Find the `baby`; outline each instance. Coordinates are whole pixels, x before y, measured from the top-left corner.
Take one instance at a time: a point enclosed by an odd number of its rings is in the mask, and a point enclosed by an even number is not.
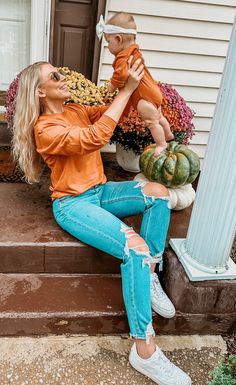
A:
[[[132,15],[121,12],[110,18],[106,25],[104,23],[102,15],[96,29],[98,37],[101,38],[103,34],[108,44],[108,49],[115,57],[113,64],[114,71],[108,87],[108,92],[113,92],[117,89],[123,88],[129,75],[127,62],[130,56],[133,56],[132,63],[139,58],[144,66],[144,75],[138,87],[132,95],[123,114],[127,115],[132,105],[136,109],[150,131],[156,144],[154,155],[159,156],[162,151],[166,149],[167,145],[167,141],[174,138],[167,120],[162,114],[161,108],[162,96],[161,92],[159,88],[145,65],[143,57],[135,40],[137,34],[135,21]]]

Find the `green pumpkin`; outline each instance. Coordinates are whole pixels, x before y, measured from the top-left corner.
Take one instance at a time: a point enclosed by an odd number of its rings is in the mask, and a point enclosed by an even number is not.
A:
[[[149,145],[140,156],[140,171],[151,181],[158,182],[168,187],[173,187],[182,186],[193,182],[196,178],[200,169],[200,161],[198,155],[194,152],[186,147],[186,146],[173,141],[168,143],[167,149],[162,152],[158,157],[154,157],[154,150],[156,144]]]

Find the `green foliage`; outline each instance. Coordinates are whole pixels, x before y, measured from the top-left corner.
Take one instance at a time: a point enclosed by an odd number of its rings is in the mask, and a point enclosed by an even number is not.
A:
[[[228,359],[224,362],[221,363],[218,367],[213,370],[213,379],[207,384],[210,385],[236,385],[236,355],[230,355]]]

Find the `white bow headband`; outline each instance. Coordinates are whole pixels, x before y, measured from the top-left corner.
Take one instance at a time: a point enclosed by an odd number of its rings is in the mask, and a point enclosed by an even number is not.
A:
[[[113,25],[105,24],[104,22],[103,15],[101,15],[98,23],[96,26],[96,33],[100,41],[101,37],[102,39],[103,33],[112,34],[122,33],[125,34],[131,34],[136,35],[137,33],[136,29],[127,29]]]

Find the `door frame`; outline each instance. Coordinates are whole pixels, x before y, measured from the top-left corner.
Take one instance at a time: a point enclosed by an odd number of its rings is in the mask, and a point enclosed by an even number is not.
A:
[[[49,36],[50,26],[51,0],[44,0],[40,1],[36,0],[31,0],[31,18],[30,41],[30,62],[31,64],[38,61],[48,61],[49,55]]]
[[[96,84],[97,84],[99,68],[100,63],[101,43],[97,38],[95,38],[94,51],[93,57],[92,74],[92,81]],[[54,26],[55,6],[56,0],[44,0],[46,1],[50,1],[51,3],[51,7],[50,26],[49,47],[49,61],[52,62],[53,58],[53,54],[54,32]],[[106,1],[108,0],[97,0],[98,2],[97,12],[96,19],[97,23],[99,21],[100,15],[105,13],[106,5]]]
[[[98,78],[99,69],[100,65],[101,47],[102,41],[100,42],[98,38],[95,38],[94,51],[93,60],[92,77],[92,81],[96,84],[97,84]],[[97,22],[98,22],[101,14],[103,14],[104,15],[106,7],[106,0],[98,0],[97,18]]]

